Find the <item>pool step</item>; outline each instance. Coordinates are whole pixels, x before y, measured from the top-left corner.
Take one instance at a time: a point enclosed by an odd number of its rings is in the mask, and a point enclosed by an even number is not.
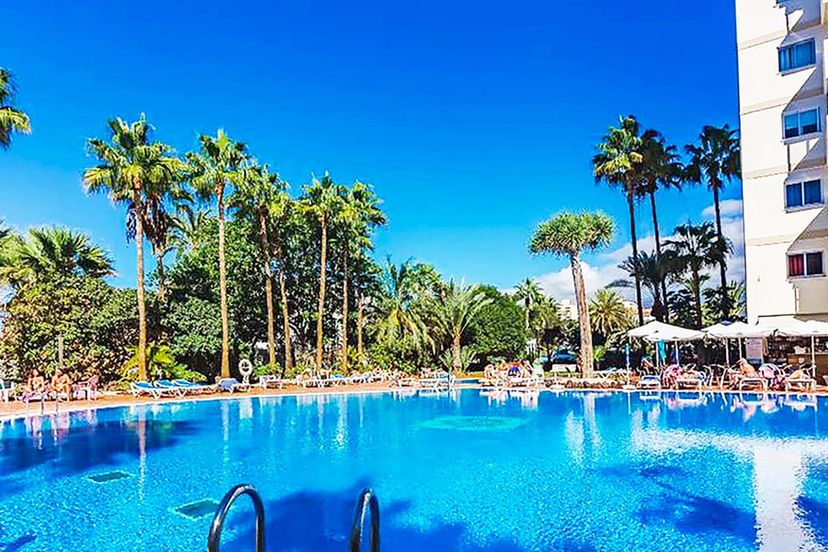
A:
[[[256,519],[255,524],[256,552],[265,552],[265,510],[263,501],[255,487],[249,484],[240,484],[230,489],[218,505],[210,529],[208,537],[208,552],[219,552],[220,548],[221,531],[230,508],[237,498],[247,494],[253,502]],[[360,552],[366,513],[370,515],[370,552],[379,552],[380,547],[379,504],[373,489],[367,488],[362,491],[358,499],[349,540],[349,552]]]

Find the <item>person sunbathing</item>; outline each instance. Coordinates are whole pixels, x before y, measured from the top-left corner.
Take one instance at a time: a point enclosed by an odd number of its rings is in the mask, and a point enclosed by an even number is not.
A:
[[[36,396],[42,396],[46,389],[46,381],[38,369],[34,369],[27,380],[22,397],[22,400],[27,401]]]
[[[743,377],[757,377],[757,373],[755,368],[744,358],[740,358],[736,363],[736,367],[740,376]]]
[[[51,390],[59,396],[65,393],[67,400],[71,400],[72,390],[72,385],[68,374],[63,372],[60,368],[57,368],[53,374],[51,381]]]

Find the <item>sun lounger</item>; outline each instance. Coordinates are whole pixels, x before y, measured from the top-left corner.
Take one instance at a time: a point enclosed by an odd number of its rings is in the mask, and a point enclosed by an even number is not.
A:
[[[264,375],[259,377],[258,385],[263,389],[267,389],[269,386],[273,386],[279,389],[283,388],[285,384],[292,382],[294,380],[285,379],[275,375]]]
[[[143,394],[149,395],[156,399],[160,398],[163,396],[175,396],[179,394],[179,390],[174,388],[160,387],[145,381],[137,381],[130,384],[132,395],[137,397]]]
[[[759,388],[763,391],[767,391],[768,383],[766,379],[758,376],[754,377],[742,377],[739,381],[738,386],[738,390],[741,391],[745,389],[755,389]]]
[[[800,390],[804,390],[815,391],[816,387],[816,380],[806,376],[807,377],[795,378],[786,378],[784,381],[785,391]]]
[[[638,381],[636,387],[639,389],[645,389],[656,390],[661,389],[661,381],[659,376],[655,375],[643,375]]]
[[[183,379],[177,379],[172,381],[172,384],[184,390],[185,392],[197,394],[210,392],[214,392],[217,390],[217,386],[191,382]]]
[[[243,383],[234,378],[221,378],[217,384],[217,390],[224,391],[232,393],[236,391],[240,391],[242,392],[247,391],[251,388],[249,383]]]
[[[449,388],[454,380],[453,376],[439,376],[435,377],[415,379],[415,386],[428,389],[438,389],[444,387]]]
[[[689,373],[678,376],[674,381],[673,388],[678,390],[683,389],[693,388],[701,390],[704,380],[704,374],[700,373]]]
[[[184,396],[187,392],[187,389],[175,384],[170,381],[165,379],[161,379],[154,382],[155,386],[160,388],[169,390],[174,395],[180,397]]]

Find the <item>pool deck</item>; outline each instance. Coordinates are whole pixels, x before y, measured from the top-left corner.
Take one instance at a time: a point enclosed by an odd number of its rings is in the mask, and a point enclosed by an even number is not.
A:
[[[135,397],[130,394],[104,394],[96,400],[87,400],[34,402],[28,405],[20,401],[0,402],[0,420],[24,417],[41,414],[49,415],[59,412],[70,412],[135,405],[145,405],[213,400],[232,400],[253,397],[269,397],[307,395],[327,395],[426,390],[429,388],[409,387],[394,387],[387,381],[367,384],[356,384],[319,388],[308,388],[292,385],[279,389],[263,389],[259,387],[252,387],[248,392],[216,393],[178,397],[164,397],[155,399],[144,396]],[[736,394],[741,393],[754,394],[763,392],[754,390],[723,390],[717,387],[704,388],[700,390],[678,390],[668,389],[656,390],[640,389],[625,391],[619,388],[595,387],[573,387],[562,390],[539,388],[514,387],[516,388],[500,388],[504,391],[533,391],[555,393],[568,391],[619,392],[644,392],[719,393]],[[763,393],[780,394],[828,396],[828,386],[818,386],[815,392],[801,392],[767,391]],[[454,385],[454,389],[495,389],[474,384]]]

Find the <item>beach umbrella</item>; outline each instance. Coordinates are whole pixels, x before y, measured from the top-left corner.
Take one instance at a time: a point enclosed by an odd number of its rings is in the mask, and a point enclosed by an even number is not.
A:
[[[776,331],[778,335],[793,337],[811,337],[811,363],[815,373],[816,362],[815,353],[815,343],[816,337],[823,337],[828,336],[828,323],[815,320],[810,320],[806,321],[793,321],[780,324]]]
[[[700,331],[688,329],[663,323],[658,321],[654,321],[637,328],[635,328],[627,332],[628,337],[644,339],[651,342],[664,341],[690,341],[704,338],[704,334]]]

